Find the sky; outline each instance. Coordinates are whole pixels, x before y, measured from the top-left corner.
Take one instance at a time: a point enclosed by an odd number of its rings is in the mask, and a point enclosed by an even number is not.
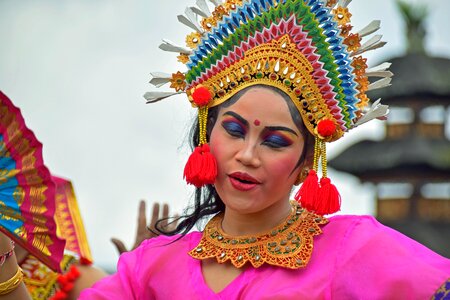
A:
[[[110,240],[114,235],[130,246],[134,240],[138,203],[140,199],[169,203],[172,211],[180,213],[191,199],[192,189],[186,186],[182,178],[182,171],[189,152],[186,146],[188,128],[195,112],[181,95],[147,106],[142,94],[155,89],[148,83],[152,71],[174,72],[182,68],[173,53],[167,53],[157,49],[163,37],[183,45],[185,37],[192,30],[177,22],[176,15],[183,13],[185,6],[193,5],[195,1],[166,0],[162,1],[148,0],[77,0],[1,0],[0,5],[0,89],[20,108],[28,126],[44,145],[44,161],[53,174],[72,179],[96,265],[110,270],[114,268],[118,256]],[[382,49],[368,54],[369,66],[404,53],[405,45],[402,22],[393,0],[354,0],[349,7],[353,14],[352,21],[355,29],[361,29],[373,19],[381,19],[384,39],[388,44]],[[362,185],[355,177],[331,170],[330,175],[343,196],[342,214],[370,214],[374,212],[374,188],[367,184]],[[428,0],[430,14],[428,20],[427,50],[431,55],[450,57],[450,41],[448,13],[450,9],[450,0]],[[329,154],[331,158],[350,145],[361,139],[382,139],[384,132],[383,125],[377,121],[349,133],[346,138],[329,146]],[[410,3],[425,3],[418,0],[409,0]]]

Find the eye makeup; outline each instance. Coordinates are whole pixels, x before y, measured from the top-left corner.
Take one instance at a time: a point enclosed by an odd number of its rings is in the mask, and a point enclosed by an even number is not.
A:
[[[266,145],[273,148],[280,148],[287,147],[293,144],[293,140],[284,134],[280,132],[276,132],[268,131],[263,135],[262,140],[262,144]]]
[[[244,137],[247,131],[246,127],[238,120],[233,117],[228,117],[221,122],[222,126],[228,134],[229,134],[234,137]]]

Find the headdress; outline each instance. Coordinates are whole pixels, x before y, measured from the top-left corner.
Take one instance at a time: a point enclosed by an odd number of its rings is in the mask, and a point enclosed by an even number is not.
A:
[[[392,73],[388,70],[390,63],[384,63],[369,69],[361,53],[382,47],[381,35],[368,36],[380,29],[380,21],[373,21],[357,32],[352,32],[348,7],[351,0],[225,0],[209,0],[215,5],[212,13],[205,0],[196,0],[196,6],[186,8],[185,15],[178,16],[178,20],[194,31],[185,38],[188,49],[165,39],[159,47],[163,50],[179,53],[178,60],[186,65],[188,71],[169,73],[153,73],[150,83],[158,87],[168,82],[175,92],[149,92],[144,95],[148,103],[156,102],[175,94],[186,93],[192,105],[199,109],[199,144],[189,159],[184,174],[186,181],[198,187],[213,183],[217,172],[214,157],[210,154],[206,138],[206,125],[208,108],[221,104],[241,90],[252,85],[263,84],[276,87],[288,94],[298,109],[306,127],[315,138],[315,151],[313,168],[295,197],[303,206],[320,214],[336,213],[340,206],[340,197],[327,176],[325,142],[337,141],[345,132],[370,120],[384,117],[388,111],[387,106],[381,105],[379,99],[370,106],[366,91],[390,85]],[[318,181],[319,160],[322,166],[322,178]],[[378,77],[377,81],[370,82],[368,77]]]

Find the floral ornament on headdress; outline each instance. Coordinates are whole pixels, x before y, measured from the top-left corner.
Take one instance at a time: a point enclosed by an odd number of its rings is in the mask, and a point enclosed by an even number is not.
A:
[[[306,208],[323,215],[339,211],[340,195],[327,177],[326,166],[326,143],[337,140],[347,131],[375,118],[383,118],[388,112],[388,107],[377,100],[370,106],[366,91],[389,86],[393,74],[388,69],[391,64],[385,63],[369,69],[362,53],[385,46],[380,35],[368,36],[380,29],[380,21],[373,21],[359,32],[352,32],[351,15],[347,7],[351,0],[330,1],[324,0],[225,0],[210,0],[214,5],[212,12],[206,0],[196,0],[196,6],[187,8],[184,15],[177,16],[179,21],[195,31],[186,37],[187,49],[166,40],[159,46],[163,50],[179,53],[178,60],[186,63],[186,73],[153,73],[150,83],[158,87],[170,82],[176,93],[162,92],[149,92],[144,95],[148,103],[153,103],[178,93],[185,92],[194,107],[199,109],[200,142],[193,155],[207,160],[194,167],[189,162],[184,176],[188,182],[198,187],[213,182],[213,167],[206,139],[206,118],[208,108],[221,104],[238,92],[249,86],[261,84],[273,86],[288,94],[298,109],[307,128],[316,138],[314,166],[295,198]],[[199,104],[195,95],[198,88],[209,91],[210,99]],[[322,165],[322,179],[318,179],[319,160]],[[367,77],[380,78],[370,83]],[[181,75],[185,77],[181,84]]]

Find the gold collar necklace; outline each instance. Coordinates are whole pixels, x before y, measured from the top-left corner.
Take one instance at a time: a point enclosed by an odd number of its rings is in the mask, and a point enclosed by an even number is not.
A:
[[[229,260],[235,267],[239,268],[250,262],[256,269],[265,263],[272,265],[293,269],[303,268],[308,264],[313,250],[313,236],[323,233],[319,225],[324,225],[328,223],[327,219],[301,208],[296,201],[291,201],[292,211],[290,215],[286,218],[284,222],[267,233],[259,235],[238,236],[236,237],[230,236],[223,232],[221,226],[223,218],[223,213],[214,216],[208,223],[205,228],[201,239],[198,245],[192,250],[188,254],[194,258],[201,259],[216,258],[219,263],[223,263]]]

